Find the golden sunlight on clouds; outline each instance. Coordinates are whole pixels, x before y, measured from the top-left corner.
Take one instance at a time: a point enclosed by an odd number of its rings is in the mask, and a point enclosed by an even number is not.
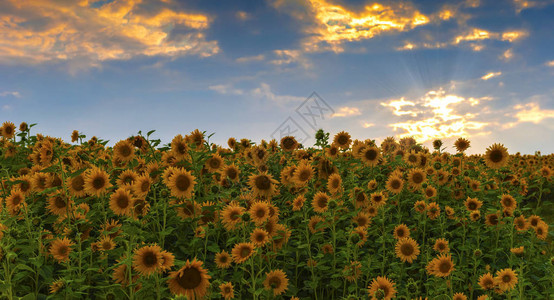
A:
[[[359,13],[350,11],[338,5],[334,5],[324,0],[307,0],[315,14],[316,21],[318,26],[314,29],[315,36],[310,40],[306,42],[305,47],[307,51],[316,51],[321,49],[320,43],[325,42],[333,52],[342,52],[341,43],[348,41],[354,41],[372,38],[390,31],[406,31],[429,22],[429,18],[421,13],[410,3],[398,3],[394,5],[388,5],[376,3],[365,6],[365,10]]]
[[[373,123],[364,122],[363,125],[362,123],[363,128],[368,128],[376,125]]]
[[[11,62],[41,63],[45,61],[60,60],[84,59],[92,62],[119,59],[127,59],[140,55],[155,56],[153,55],[174,56],[193,54],[201,56],[209,56],[219,52],[217,41],[207,41],[203,33],[209,26],[209,20],[206,15],[173,11],[159,3],[154,4],[141,0],[118,0],[98,5],[98,1],[63,2],[48,0],[40,0],[26,1],[8,0],[2,5],[7,8],[0,11],[0,61]],[[186,33],[171,32],[175,28],[186,28]]]
[[[460,96],[448,94],[441,89],[437,91],[430,91],[424,96],[416,101],[396,100],[389,101],[388,103],[381,103],[381,105],[395,108],[393,114],[397,116],[408,115],[412,117],[411,119],[401,122],[389,124],[396,132],[397,128],[405,131],[398,136],[403,137],[413,136],[418,141],[423,142],[435,139],[446,138],[454,136],[466,136],[485,135],[489,133],[480,131],[489,123],[472,120],[479,116],[479,110],[475,107],[473,113],[469,112],[463,114],[455,112],[455,107],[470,103],[470,107],[476,106],[480,100],[490,100],[490,98],[471,98],[467,99]],[[401,107],[407,105],[412,106],[411,111],[403,111]]]
[[[554,67],[554,60],[550,61],[549,61],[545,63],[545,65],[550,67]]]
[[[344,117],[351,116],[360,115],[361,113],[359,109],[355,107],[350,107],[344,106],[346,107],[340,107],[335,113],[331,115],[331,118],[338,117]]]
[[[523,105],[517,105],[512,108],[517,111],[515,114],[507,114],[507,116],[512,116],[517,119],[517,121],[509,123],[503,125],[504,128],[511,128],[521,123],[526,122],[530,122],[536,124],[540,123],[543,120],[547,118],[554,118],[554,110],[549,110],[541,109],[538,103],[530,102],[532,103],[527,103]]]
[[[491,72],[481,77],[481,79],[486,81],[487,80],[494,77],[500,76],[503,73],[499,72]]]

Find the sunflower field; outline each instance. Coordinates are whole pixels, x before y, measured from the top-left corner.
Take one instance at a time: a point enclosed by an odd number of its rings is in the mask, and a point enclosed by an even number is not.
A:
[[[553,224],[554,155],[509,153],[503,145],[495,142],[482,155],[465,155],[471,141],[461,137],[454,143],[455,154],[448,153],[440,140],[433,141],[433,149],[427,149],[411,138],[396,140],[390,136],[377,146],[374,140],[353,140],[344,130],[330,139],[329,134],[318,130],[314,147],[301,146],[292,136],[255,144],[248,139],[230,139],[225,147],[211,143],[209,134],[196,130],[186,135],[177,135],[166,145],[142,132],[108,146],[106,141],[74,131],[69,142],[31,132],[33,125],[4,122],[0,129],[0,263],[0,299],[414,299],[554,299],[554,235],[549,227]]]

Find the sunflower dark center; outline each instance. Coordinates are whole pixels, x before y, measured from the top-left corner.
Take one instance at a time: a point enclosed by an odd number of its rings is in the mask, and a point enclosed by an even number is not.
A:
[[[503,154],[501,150],[494,150],[490,153],[489,157],[492,162],[496,163],[500,162],[503,158]]]
[[[119,195],[117,198],[117,206],[121,208],[126,208],[128,207],[130,202],[128,196],[126,195]]]
[[[274,289],[278,288],[281,284],[281,282],[280,278],[279,278],[275,276],[274,276],[269,279],[269,285]]]
[[[123,157],[127,157],[131,155],[132,151],[130,147],[126,145],[124,145],[124,146],[120,148],[120,153]]]
[[[251,251],[251,249],[247,247],[243,247],[240,252],[240,256],[242,257],[246,257],[250,255]]]
[[[377,151],[376,151],[373,149],[369,149],[369,150],[365,152],[365,157],[370,161],[374,161],[376,159],[377,155]]]
[[[235,169],[231,168],[232,169],[228,169],[227,172],[227,176],[232,179],[236,178],[237,176],[237,171]]]
[[[398,237],[403,237],[405,236],[405,232],[404,229],[400,228],[396,231]]]
[[[58,208],[64,208],[66,207],[66,203],[64,199],[62,197],[58,196],[56,196],[54,200],[55,207]]]
[[[185,191],[189,188],[190,184],[190,180],[189,179],[186,175],[182,174],[179,174],[176,179],[176,185],[177,189],[181,191]]]
[[[266,215],[266,211],[262,208],[258,208],[260,209],[257,209],[255,215],[257,216],[255,217],[262,218]]]
[[[318,207],[322,208],[326,207],[328,200],[326,197],[319,197],[317,201]]]
[[[233,220],[233,221],[238,219],[240,215],[240,212],[238,211],[232,211],[229,216],[230,219]]]
[[[64,245],[62,246],[58,249],[58,254],[64,256],[62,255],[66,255],[68,252],[68,247]]]
[[[421,183],[422,181],[423,183],[423,179],[424,179],[422,174],[420,173],[415,173],[412,177],[413,182],[417,184]]]
[[[391,183],[391,187],[394,189],[399,189],[401,185],[401,182],[398,180],[393,180]]]
[[[15,206],[19,205],[22,201],[23,200],[21,196],[17,195],[13,198],[12,202]]]
[[[71,183],[72,188],[76,191],[82,191],[84,187],[84,180],[82,176],[77,176],[79,177],[74,178]]]
[[[210,167],[214,168],[215,169],[219,168],[220,166],[221,165],[219,160],[215,159],[211,158],[213,159],[210,159]]]
[[[111,243],[107,241],[105,241],[104,243],[103,241],[102,248],[107,250],[110,249],[111,249]]]
[[[294,147],[295,143],[295,141],[290,137],[285,137],[282,142],[283,145],[285,149],[292,149]]]
[[[413,245],[407,243],[403,243],[405,244],[402,244],[400,249],[402,254],[406,256],[409,256],[413,254],[414,253],[414,249]]]
[[[474,202],[470,202],[468,205],[469,209],[471,210],[475,210],[477,208],[477,204]]]
[[[178,284],[185,289],[194,289],[200,285],[202,281],[202,279],[200,271],[193,267],[189,267],[189,268],[184,269],[181,273],[176,279]]]
[[[496,215],[491,215],[489,218],[489,222],[494,225],[496,225],[498,222],[498,216]]]
[[[28,181],[24,181],[20,184],[20,188],[22,192],[25,192],[29,190],[31,186],[29,182]]]
[[[429,197],[433,196],[434,195],[434,191],[430,189],[427,189],[426,191],[426,195]]]
[[[145,253],[143,257],[143,262],[145,266],[150,267],[156,265],[158,262],[158,257],[153,252],[149,251]]]
[[[263,190],[268,190],[270,187],[271,183],[270,179],[266,176],[264,175],[260,175],[262,176],[258,176],[255,180],[255,184],[258,189]]]
[[[448,273],[450,271],[451,267],[451,265],[449,261],[442,261],[444,262],[440,262],[439,267],[440,268],[438,268],[441,273]]]
[[[503,276],[502,279],[503,282],[507,283],[511,281],[511,276],[507,274]]]
[[[411,162],[415,162],[413,163],[417,162],[417,156],[413,155],[409,155],[408,157],[408,161]]]
[[[309,170],[303,170],[300,172],[299,179],[302,181],[307,181],[309,179],[310,175],[310,174]]]
[[[105,185],[105,179],[103,177],[99,176],[98,176],[93,179],[92,184],[95,190],[96,189],[100,189],[104,187]]]

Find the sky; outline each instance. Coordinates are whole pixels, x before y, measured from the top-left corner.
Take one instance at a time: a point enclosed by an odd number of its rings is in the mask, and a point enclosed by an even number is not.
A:
[[[204,0],[35,0],[31,1],[3,0],[0,4],[0,121],[38,123],[33,132],[70,140],[71,131],[78,130],[89,138],[95,136],[113,143],[133,135],[155,129],[152,136],[168,144],[176,134],[187,134],[196,129],[212,134],[210,141],[224,146],[229,137],[248,138],[255,142],[293,135],[306,146],[314,145],[316,129],[322,128],[333,135],[343,130],[349,132],[353,139],[375,139],[378,143],[390,135],[399,138],[410,136],[429,148],[433,139],[442,139],[449,152],[455,152],[453,142],[461,136],[472,142],[467,153],[483,153],[492,143],[503,143],[510,153],[554,153],[554,0],[377,1],[355,0],[264,0],[238,1]]]

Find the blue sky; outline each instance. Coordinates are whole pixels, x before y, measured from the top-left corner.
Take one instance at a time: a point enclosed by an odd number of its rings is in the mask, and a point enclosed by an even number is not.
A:
[[[25,1],[8,0],[0,2],[0,121],[38,123],[35,131],[68,140],[73,129],[115,142],[141,131],[156,129],[154,136],[167,143],[177,134],[186,134],[197,128],[212,134],[214,143],[225,144],[229,137],[271,140],[291,130],[308,145],[313,144],[314,127],[321,127],[334,134],[345,129],[355,138],[381,141],[388,136],[413,136],[427,146],[435,138],[442,138],[451,153],[454,139],[465,137],[471,141],[470,153],[481,153],[496,141],[502,143],[513,153],[554,152],[554,30],[554,1],[385,1],[308,0],[222,1],[135,0]],[[298,107],[322,106],[322,99],[328,106],[311,119]],[[308,98],[315,91],[320,98]]]

